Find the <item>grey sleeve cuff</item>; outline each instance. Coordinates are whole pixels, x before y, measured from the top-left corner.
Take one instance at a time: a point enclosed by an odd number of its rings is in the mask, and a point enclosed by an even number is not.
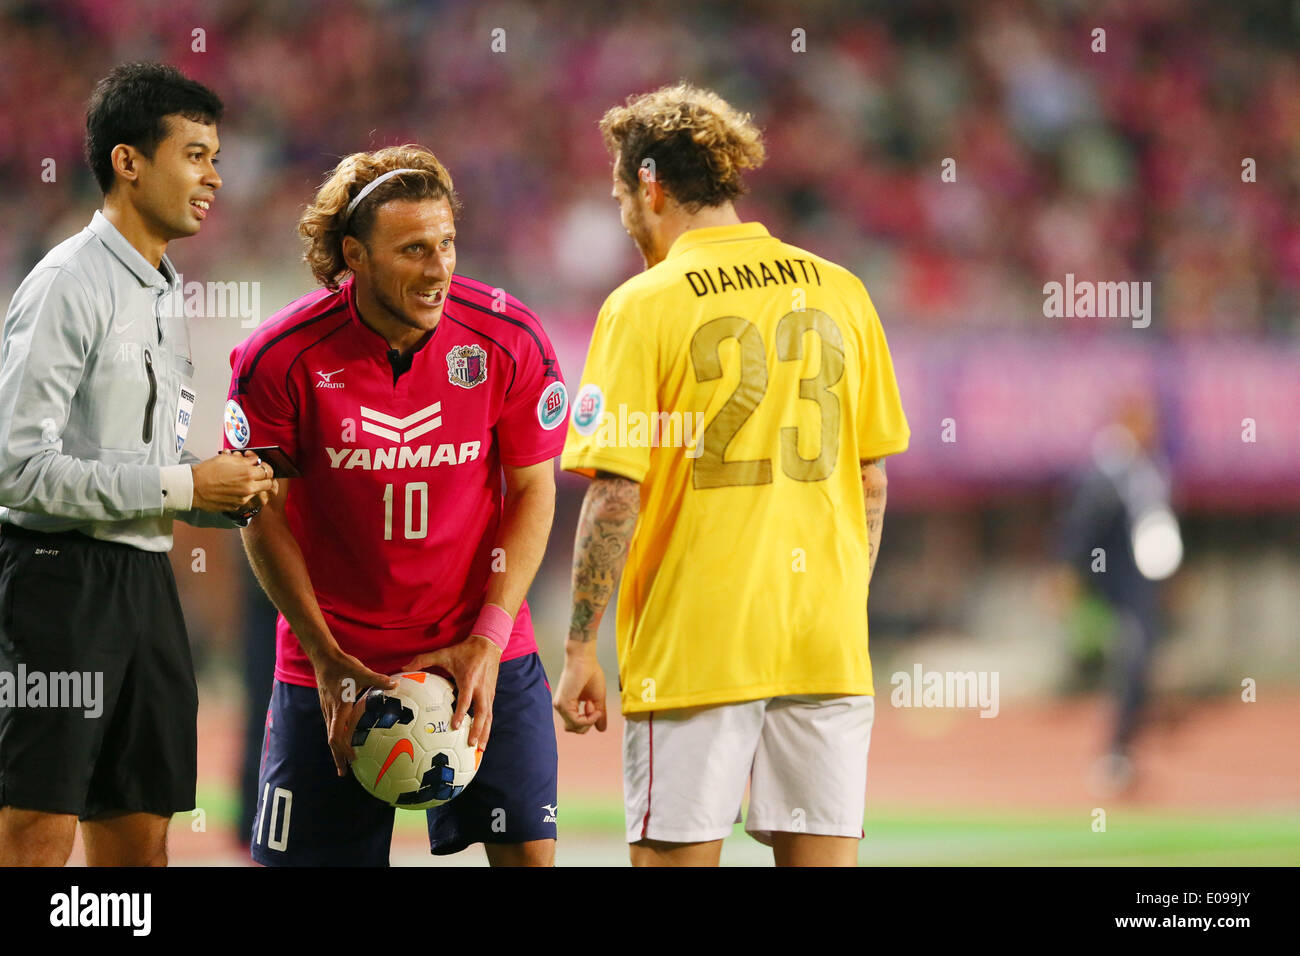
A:
[[[193,470],[188,463],[161,467],[162,508],[166,512],[188,511],[192,508],[194,488],[193,479]]]

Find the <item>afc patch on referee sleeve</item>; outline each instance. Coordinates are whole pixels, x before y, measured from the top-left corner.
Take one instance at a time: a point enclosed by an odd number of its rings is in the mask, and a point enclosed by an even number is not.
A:
[[[565,420],[568,407],[567,390],[562,382],[556,381],[546,387],[540,397],[537,406],[537,415],[540,425],[546,430],[553,430]]]

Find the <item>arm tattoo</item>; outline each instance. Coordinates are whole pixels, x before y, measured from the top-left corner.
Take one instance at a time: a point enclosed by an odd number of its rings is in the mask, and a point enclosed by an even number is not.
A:
[[[599,472],[588,490],[582,506],[576,538],[572,573],[573,605],[569,639],[584,643],[595,639],[601,619],[623,569],[639,512],[640,486],[636,481]]]
[[[883,478],[885,471],[885,462],[883,458],[862,461],[861,468],[869,543],[869,563],[868,582],[874,573],[883,529],[883,518],[886,502],[886,483],[875,480],[870,474],[870,470],[873,466],[879,469]]]

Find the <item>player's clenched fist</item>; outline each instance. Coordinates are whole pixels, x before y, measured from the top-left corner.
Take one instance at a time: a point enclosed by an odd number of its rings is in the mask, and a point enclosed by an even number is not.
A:
[[[594,725],[598,731],[605,732],[607,722],[605,676],[593,650],[567,653],[564,668],[555,690],[553,706],[564,722],[566,732],[585,733]]]
[[[192,466],[194,481],[193,507],[206,511],[217,512],[256,511],[278,490],[272,467],[250,451],[241,454],[225,452]]]

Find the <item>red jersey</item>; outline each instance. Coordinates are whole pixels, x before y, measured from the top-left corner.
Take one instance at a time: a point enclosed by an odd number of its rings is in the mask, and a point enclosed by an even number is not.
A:
[[[504,569],[504,554],[493,554],[503,507],[502,466],[528,466],[559,456],[564,443],[568,398],[552,346],[535,315],[519,302],[473,279],[453,276],[439,324],[405,360],[357,317],[354,284],[349,278],[336,293],[321,289],[298,299],[263,323],[230,357],[233,372],[225,416],[226,448],[280,445],[303,474],[291,481],[286,508],[288,524],[302,551],[318,603],[340,648],[380,673],[395,673],[415,655],[466,639],[483,604],[490,574]],[[282,614],[278,620],[276,678],[291,684],[315,686],[314,670]],[[503,662],[536,651],[527,602],[518,613]]]

